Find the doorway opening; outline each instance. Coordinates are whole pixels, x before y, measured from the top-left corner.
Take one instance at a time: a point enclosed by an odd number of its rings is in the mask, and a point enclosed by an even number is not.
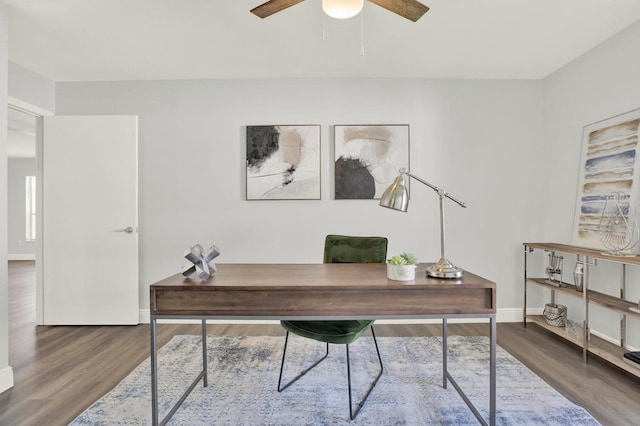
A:
[[[34,329],[37,324],[37,292],[36,267],[39,211],[38,190],[38,131],[41,115],[16,105],[9,104],[7,108],[7,225],[7,243],[9,267],[9,307],[15,309],[19,308],[19,312],[9,312],[9,330],[30,328]],[[17,343],[12,341],[10,347]]]

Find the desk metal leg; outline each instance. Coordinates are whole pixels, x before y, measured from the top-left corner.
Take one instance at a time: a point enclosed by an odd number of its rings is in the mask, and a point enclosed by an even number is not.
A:
[[[154,426],[158,425],[158,394],[157,371],[157,350],[156,319],[151,318],[150,325],[150,341],[151,349],[150,347],[151,367],[151,386],[152,416],[152,423]]]
[[[443,328],[442,336],[443,344],[443,388],[446,389],[447,387],[447,382],[448,370],[447,366],[448,350],[447,335],[448,337],[447,323],[447,319],[443,318],[442,322]]]
[[[152,407],[152,426],[164,426],[168,422],[195,387],[202,378],[204,387],[208,386],[207,373],[208,364],[207,357],[206,330],[206,320],[202,318],[202,343],[203,369],[177,402],[162,420],[163,421],[159,421],[158,408],[158,380],[157,376],[158,372],[157,353],[157,329],[156,319],[152,316],[150,329],[151,337],[151,381],[152,393],[151,397]]]
[[[489,421],[490,425],[496,425],[496,330],[496,319],[493,315],[490,319],[490,416]]]
[[[203,362],[202,360],[203,366],[203,386],[208,387],[208,368],[207,345],[207,338],[206,321],[204,318],[202,321],[202,348]]]
[[[490,352],[489,392],[490,390],[489,401],[489,423],[486,421],[448,371],[447,364],[447,319],[443,317],[443,368],[444,380],[443,387],[447,389],[447,380],[452,384],[458,393],[481,424],[494,426],[496,423],[496,320],[495,315],[489,317],[490,323],[490,334],[489,338]]]

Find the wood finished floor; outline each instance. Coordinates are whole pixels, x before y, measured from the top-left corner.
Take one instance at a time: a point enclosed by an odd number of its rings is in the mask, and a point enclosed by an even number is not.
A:
[[[41,326],[35,327],[35,279],[34,262],[13,260],[9,265],[9,364],[13,367],[15,387],[0,394],[0,425],[66,425],[91,404],[112,388],[149,355],[149,326]],[[585,408],[604,425],[640,425],[640,380],[593,357],[585,366],[580,349],[536,326],[530,326],[526,329],[519,323],[499,323],[497,340],[500,345],[573,402]],[[285,336],[279,325],[208,325],[209,334]],[[442,334],[439,325],[392,325],[378,324],[375,329],[379,336],[429,336]],[[175,334],[199,334],[199,326],[194,324],[160,324],[158,328],[158,343],[163,346]],[[487,335],[487,324],[451,324],[450,334],[473,335]]]

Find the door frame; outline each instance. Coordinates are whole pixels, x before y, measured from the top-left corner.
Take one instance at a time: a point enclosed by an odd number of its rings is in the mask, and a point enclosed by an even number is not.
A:
[[[43,202],[43,186],[42,181],[43,173],[43,160],[42,156],[43,148],[42,127],[43,117],[56,115],[54,113],[45,109],[10,96],[8,98],[8,106],[34,116],[36,120],[35,132],[36,150],[36,233],[36,258],[35,262],[36,272],[36,325],[43,325],[44,321],[43,290],[42,246],[43,218],[44,212],[42,208]]]

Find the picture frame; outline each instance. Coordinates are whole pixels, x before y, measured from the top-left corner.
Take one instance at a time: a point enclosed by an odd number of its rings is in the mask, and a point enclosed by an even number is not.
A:
[[[380,199],[384,191],[398,175],[400,168],[409,169],[410,126],[406,124],[398,124],[376,125],[334,125],[334,198],[338,200],[347,199]]]
[[[248,125],[246,129],[246,200],[319,200],[321,196],[321,125]]]
[[[572,238],[572,245],[596,249],[605,249],[605,220],[613,205],[624,219],[637,223],[637,209],[640,186],[640,153],[638,149],[638,140],[640,136],[640,109],[636,109],[583,127],[582,148]]]

